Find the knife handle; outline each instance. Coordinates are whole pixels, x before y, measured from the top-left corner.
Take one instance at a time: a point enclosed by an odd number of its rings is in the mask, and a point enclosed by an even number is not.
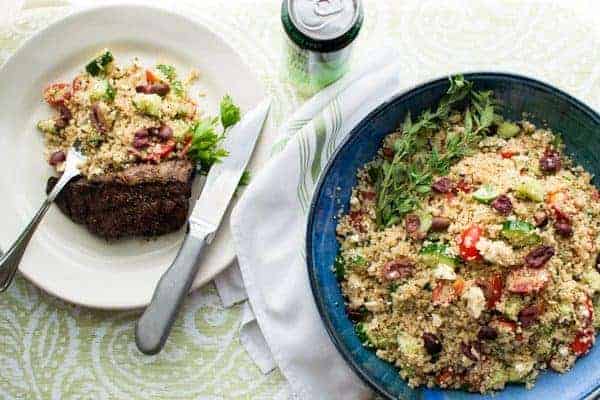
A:
[[[180,249],[173,263],[160,279],[155,289],[151,302],[137,322],[135,332],[136,345],[141,352],[148,355],[154,355],[161,351],[168,337],[181,305],[188,293],[198,270],[198,259],[207,244],[205,240],[190,234],[188,227],[188,232]]]

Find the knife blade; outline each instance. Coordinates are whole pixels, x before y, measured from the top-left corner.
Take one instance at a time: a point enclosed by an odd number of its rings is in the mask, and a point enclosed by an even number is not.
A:
[[[136,324],[135,334],[137,347],[142,352],[149,355],[158,353],[164,346],[176,317],[197,273],[200,263],[198,259],[204,250],[212,241],[231,200],[234,195],[268,115],[271,100],[267,99],[245,115],[236,125],[231,128],[223,142],[223,147],[230,153],[222,161],[212,166],[209,172],[200,196],[192,210],[188,223],[188,229],[181,247],[174,261],[158,282],[150,303]]]

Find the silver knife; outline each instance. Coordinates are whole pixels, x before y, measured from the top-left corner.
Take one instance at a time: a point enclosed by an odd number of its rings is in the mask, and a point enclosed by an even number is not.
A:
[[[173,263],[157,283],[152,300],[136,324],[136,345],[141,352],[150,355],[160,352],[167,339],[180,307],[189,291],[199,267],[199,258],[204,250],[212,241],[247,165],[270,109],[270,100],[267,99],[244,116],[228,133],[223,145],[230,154],[220,162],[213,165],[209,172],[201,194],[192,211],[188,224],[188,229],[183,243]]]

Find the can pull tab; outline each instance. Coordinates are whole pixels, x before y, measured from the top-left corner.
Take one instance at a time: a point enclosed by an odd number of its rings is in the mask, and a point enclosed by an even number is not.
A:
[[[315,5],[314,10],[315,14],[320,16],[325,17],[339,13],[344,9],[343,4],[341,0],[315,0]]]

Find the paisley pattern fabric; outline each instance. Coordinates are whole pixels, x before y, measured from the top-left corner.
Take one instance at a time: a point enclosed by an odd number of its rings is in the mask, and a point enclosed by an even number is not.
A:
[[[201,289],[189,298],[165,350],[159,356],[147,357],[137,352],[132,338],[137,312],[110,312],[86,309],[66,304],[42,292],[19,276],[14,285],[0,299],[0,399],[212,399],[276,399],[288,397],[286,381],[278,371],[265,376],[255,367],[239,342],[240,306],[223,309],[213,284]],[[367,18],[354,55],[358,59],[373,46],[386,45],[399,48],[407,87],[425,79],[464,70],[503,70],[530,75],[549,82],[575,95],[596,109],[600,108],[600,28],[595,20],[600,11],[594,1],[549,2],[502,0],[384,0],[364,0]],[[272,110],[276,122],[281,123],[302,101],[280,70],[283,41],[279,20],[280,0],[176,1],[155,1],[182,12],[219,32],[255,70],[276,102]],[[30,35],[84,3],[78,0],[5,0],[0,18],[0,64]],[[273,146],[273,153],[282,148],[287,137]],[[328,154],[333,150],[329,143],[322,143]]]

